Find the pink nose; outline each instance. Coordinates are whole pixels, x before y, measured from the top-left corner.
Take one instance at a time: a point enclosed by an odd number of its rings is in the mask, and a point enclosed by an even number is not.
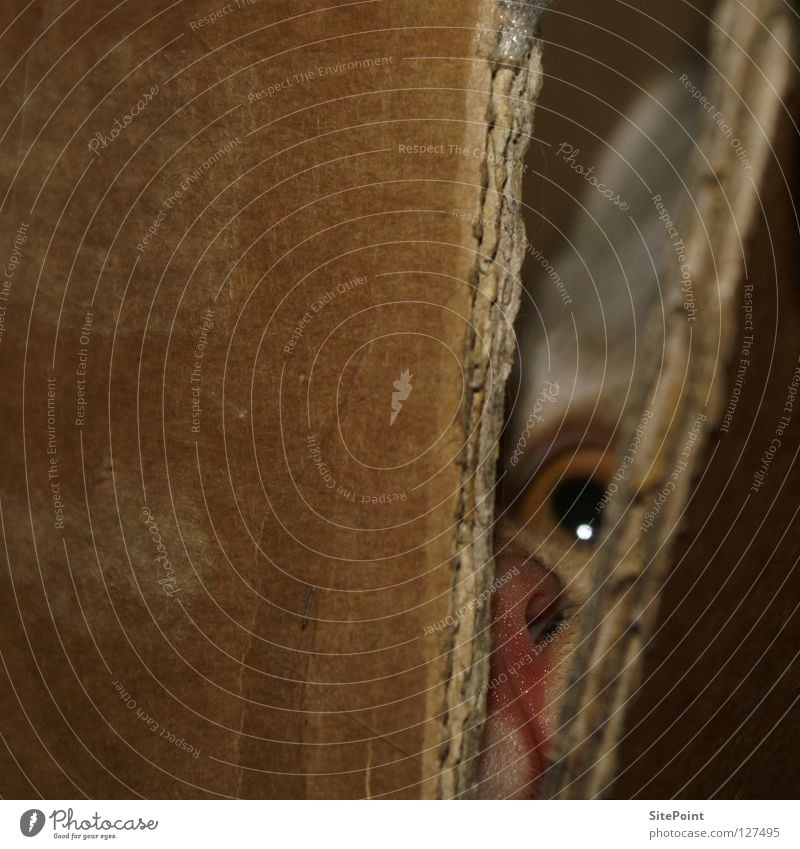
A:
[[[505,554],[496,560],[496,589],[493,599],[492,635],[494,648],[491,658],[485,760],[491,763],[495,779],[490,782],[491,794],[531,798],[538,795],[539,781],[545,768],[552,723],[548,719],[547,679],[552,667],[552,660],[547,641],[542,639],[557,619],[562,588],[557,578],[531,558]]]

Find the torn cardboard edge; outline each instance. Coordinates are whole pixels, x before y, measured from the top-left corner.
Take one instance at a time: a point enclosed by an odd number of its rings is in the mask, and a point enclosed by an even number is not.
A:
[[[452,609],[459,609],[479,596],[492,581],[493,533],[499,440],[503,425],[505,391],[515,352],[514,324],[521,301],[525,236],[521,200],[522,170],[520,166],[532,136],[535,104],[542,85],[542,44],[538,37],[540,14],[547,5],[504,0],[498,4],[499,38],[494,52],[486,145],[483,195],[479,218],[482,230],[474,281],[469,335],[465,349],[467,396],[464,413],[466,441],[463,450],[461,493],[453,568]],[[440,761],[439,798],[473,797],[485,708],[485,688],[488,678],[490,606],[485,603],[451,635],[446,696],[447,711]]]

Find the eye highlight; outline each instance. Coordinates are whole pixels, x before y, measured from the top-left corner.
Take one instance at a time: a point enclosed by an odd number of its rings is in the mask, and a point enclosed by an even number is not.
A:
[[[593,478],[581,476],[566,479],[557,484],[552,493],[550,500],[554,516],[562,528],[579,541],[589,543],[594,542],[599,532],[602,515],[599,507],[606,488]]]
[[[555,534],[566,543],[589,547],[596,545],[602,526],[604,495],[613,474],[613,454],[610,449],[580,448],[570,451],[563,451],[551,460],[544,463],[524,489],[514,510],[515,518],[522,523],[547,535]]]

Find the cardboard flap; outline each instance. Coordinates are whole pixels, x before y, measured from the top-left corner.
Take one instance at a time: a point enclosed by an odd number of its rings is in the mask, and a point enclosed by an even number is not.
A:
[[[90,797],[436,797],[469,792],[484,706],[476,696],[485,675],[486,607],[474,602],[488,581],[496,444],[518,292],[519,179],[539,77],[536,17],[525,4],[476,2],[308,3],[237,1],[212,14],[195,4],[54,2],[3,5],[3,64],[11,93],[2,100],[2,181],[6,268],[0,360],[4,368],[1,520],[5,539],[0,630],[9,685],[0,689],[4,750],[0,755],[4,796]],[[447,617],[467,603],[456,628]]]

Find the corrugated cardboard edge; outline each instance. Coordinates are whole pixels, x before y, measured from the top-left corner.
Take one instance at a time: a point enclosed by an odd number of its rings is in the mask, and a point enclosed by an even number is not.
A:
[[[466,435],[462,466],[462,481],[453,572],[452,608],[457,611],[464,606],[472,612],[459,618],[459,628],[453,632],[449,664],[438,796],[442,798],[469,797],[475,794],[475,779],[485,707],[483,689],[488,677],[490,604],[472,605],[492,580],[492,539],[494,520],[496,473],[506,388],[515,349],[514,323],[521,301],[521,270],[524,254],[524,230],[521,201],[522,163],[532,134],[535,103],[542,85],[542,46],[537,37],[540,9],[528,3],[502,2],[498,5],[499,37],[495,52],[485,150],[485,182],[479,216],[482,228],[470,318],[471,329],[465,352],[467,395],[464,414]]]
[[[684,507],[710,435],[721,416],[727,389],[713,359],[719,341],[701,328],[689,331],[680,301],[680,287],[673,284],[674,295],[667,331],[668,344],[658,389],[649,383],[638,388],[625,424],[632,434],[650,397],[652,419],[630,474],[609,508],[608,524],[617,530],[601,556],[592,607],[588,608],[562,714],[562,726],[544,795],[549,798],[596,798],[610,795],[618,764],[617,744],[624,725],[626,706],[640,679],[643,650],[656,623],[658,609],[651,603],[670,568],[672,547],[680,531]],[[742,16],[738,3],[723,1],[716,12],[710,65],[721,69],[713,96],[723,112],[734,116],[733,123],[748,129],[742,140],[752,154],[752,173],[743,173],[726,139],[711,124],[701,145],[718,180],[705,180],[696,193],[699,223],[689,240],[689,260],[696,273],[695,294],[702,312],[728,314],[722,324],[730,328],[741,281],[741,245],[753,227],[758,201],[753,189],[764,177],[772,155],[769,140],[782,118],[782,103],[792,79],[793,28],[784,4],[770,0],[759,2],[751,15]],[[647,536],[638,532],[643,520],[679,460],[684,435],[701,412],[708,417],[677,486]],[[690,348],[705,367],[686,374]],[[712,253],[702,225],[710,232],[721,230]],[[733,338],[722,339],[723,352],[732,350]],[[729,38],[742,47],[733,56]],[[753,72],[751,62],[762,69],[764,76]],[[716,320],[707,323],[712,332],[719,326]]]

